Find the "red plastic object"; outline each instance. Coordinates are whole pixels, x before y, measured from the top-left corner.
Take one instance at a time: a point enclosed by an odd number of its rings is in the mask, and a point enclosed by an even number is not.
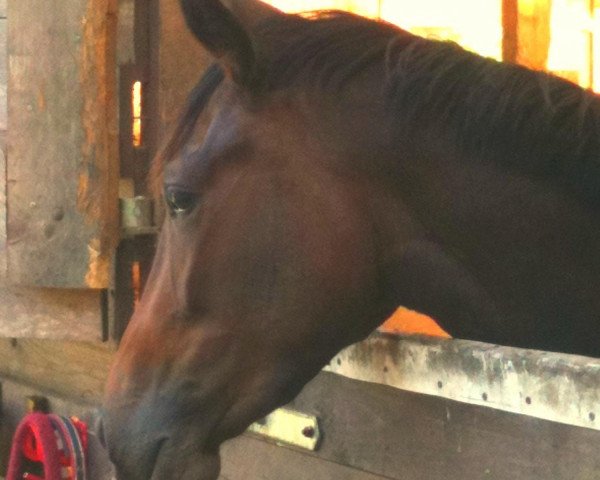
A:
[[[86,480],[87,475],[85,458],[87,449],[87,426],[77,418],[69,418],[52,414],[33,413],[26,416],[19,425],[14,437],[7,476],[7,480]],[[43,477],[37,475],[43,472]]]

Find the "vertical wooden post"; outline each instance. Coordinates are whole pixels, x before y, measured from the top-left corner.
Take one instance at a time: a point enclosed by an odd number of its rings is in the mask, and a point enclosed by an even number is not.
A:
[[[503,59],[508,62],[518,63],[537,70],[544,70],[547,66],[551,35],[550,30],[552,0],[503,0]]]
[[[502,49],[502,57],[505,62],[516,63],[518,51],[518,0],[503,0],[502,5],[502,24],[503,28]]]
[[[118,240],[118,158],[117,139],[116,58],[117,0],[62,0],[58,2],[28,2],[9,0],[8,46],[10,72],[8,84],[8,116],[9,120],[7,166],[8,236],[8,273],[12,283],[23,286],[106,289],[110,286],[113,254]]]
[[[588,30],[587,36],[588,50],[588,87],[592,89],[596,87],[597,80],[595,75],[596,65],[596,41],[594,37],[596,34],[593,27]],[[595,12],[596,0],[588,0],[587,5],[588,12],[591,25],[593,25],[595,20]]]

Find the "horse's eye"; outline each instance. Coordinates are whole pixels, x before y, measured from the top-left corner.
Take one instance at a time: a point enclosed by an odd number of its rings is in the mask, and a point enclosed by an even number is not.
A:
[[[165,190],[165,198],[170,214],[177,216],[186,214],[193,209],[197,202],[197,194],[186,191],[176,187],[167,187]]]

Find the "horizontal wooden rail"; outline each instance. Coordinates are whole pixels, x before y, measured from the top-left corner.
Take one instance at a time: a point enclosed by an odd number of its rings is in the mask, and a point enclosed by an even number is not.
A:
[[[409,391],[437,396],[466,403],[480,405],[566,424],[600,430],[600,360],[578,356],[504,347],[467,341],[414,337],[399,337],[377,334],[363,342],[345,349],[334,358],[325,370],[358,380],[387,385]]]

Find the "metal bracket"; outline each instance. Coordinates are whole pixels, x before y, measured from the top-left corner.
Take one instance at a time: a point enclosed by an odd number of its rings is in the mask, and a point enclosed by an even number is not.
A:
[[[321,435],[317,417],[288,409],[278,409],[263,419],[253,424],[248,428],[248,432],[265,437],[281,445],[289,445],[312,451],[317,449]]]
[[[133,237],[143,235],[153,235],[157,233],[159,229],[154,225],[153,210],[153,203],[152,199],[142,196],[127,198],[120,198],[121,229],[123,237]]]

